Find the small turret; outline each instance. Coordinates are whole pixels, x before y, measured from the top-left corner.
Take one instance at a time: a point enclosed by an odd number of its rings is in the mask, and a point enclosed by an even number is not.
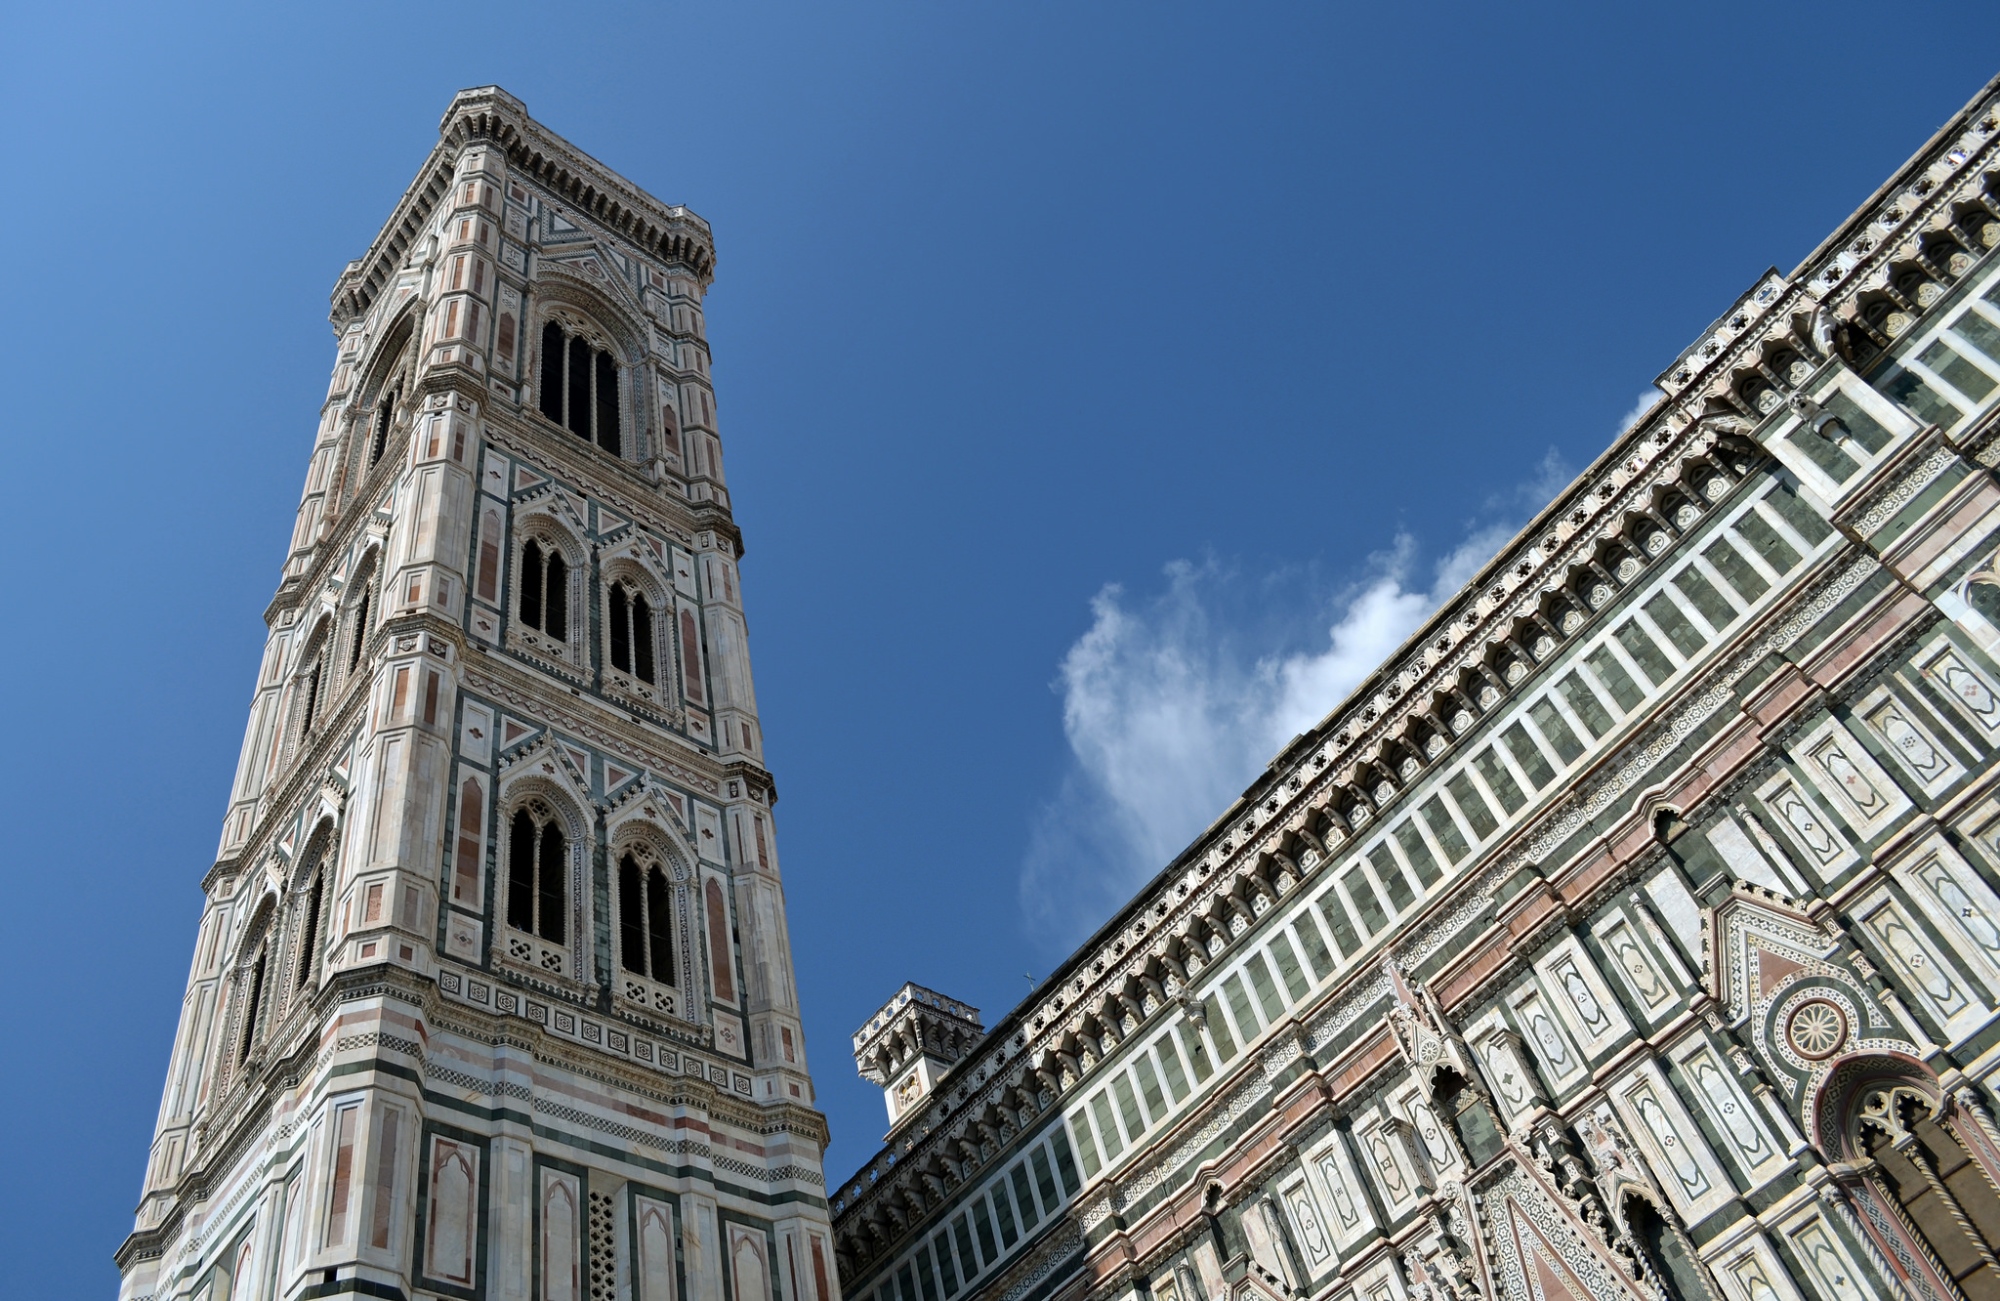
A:
[[[892,1129],[964,1059],[984,1036],[979,1010],[913,983],[907,983],[852,1037],[854,1058],[861,1076],[883,1088]]]

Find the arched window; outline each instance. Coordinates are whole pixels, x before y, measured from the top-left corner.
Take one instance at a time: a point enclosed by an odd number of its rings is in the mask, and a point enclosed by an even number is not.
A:
[[[666,875],[658,865],[644,866],[629,852],[619,859],[620,956],[623,969],[666,983],[673,983],[670,888]]]
[[[258,1039],[258,1024],[261,1013],[268,952],[260,948],[257,954],[249,977],[250,981],[243,1024],[243,1032],[238,1055],[240,1061],[247,1058]]]
[[[614,667],[650,684],[655,682],[654,628],[651,607],[644,594],[634,587],[630,589],[622,581],[613,583],[608,600],[608,618],[611,662]]]
[[[1637,1256],[1641,1272],[1666,1301],[1698,1301],[1713,1294],[1713,1289],[1705,1284],[1702,1268],[1684,1234],[1670,1224],[1651,1203],[1639,1196],[1626,1196],[1622,1210],[1629,1237],[1628,1250]]]
[[[567,889],[566,839],[551,813],[524,807],[515,813],[510,826],[509,861],[508,924],[515,929],[538,936],[553,944],[564,944],[566,935]]]
[[[349,637],[350,643],[347,669],[350,673],[357,667],[367,640],[371,593],[364,580],[364,585],[356,602],[351,616]]]
[[[368,460],[369,466],[374,466],[385,452],[393,418],[394,407],[400,396],[400,390],[392,388],[384,392],[378,399],[373,419],[373,432]]]
[[[552,547],[545,550],[539,542],[531,539],[523,544],[521,557],[519,618],[524,625],[541,631],[557,642],[566,640],[567,626],[568,569],[562,555]]]
[[[710,878],[705,885],[705,896],[712,979],[715,995],[719,1000],[735,1002],[730,928],[721,888],[715,879]]]
[[[623,454],[618,388],[620,370],[610,352],[593,347],[584,337],[571,335],[558,321],[546,322],[541,337],[541,373],[538,385],[538,406],[543,415],[612,454]]]
[[[246,930],[242,953],[249,955],[244,971],[243,999],[237,1053],[238,1062],[246,1060],[261,1037],[261,1020],[265,1010],[265,994],[270,946],[268,942],[271,929],[272,906],[268,901],[258,911],[251,925]]]
[[[1947,1125],[1941,1124],[1932,1101],[1916,1088],[1888,1083],[1863,1091],[1855,1138],[1873,1167],[1865,1172],[1896,1204],[1969,1301],[1995,1301],[2000,1295],[2000,1198],[1991,1179]]]
[[[317,972],[318,927],[323,900],[324,867],[315,870],[305,903],[295,984],[302,989],[309,989]]]
[[[303,688],[302,719],[302,734],[310,736],[320,699],[323,664],[317,658],[308,670]]]

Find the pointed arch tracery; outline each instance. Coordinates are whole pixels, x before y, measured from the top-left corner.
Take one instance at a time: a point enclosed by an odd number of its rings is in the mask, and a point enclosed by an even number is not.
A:
[[[540,510],[517,516],[511,589],[512,605],[511,634],[524,645],[577,666],[581,663],[584,637],[579,634],[588,625],[584,593],[588,571],[587,552],[572,531],[550,511]]]
[[[619,996],[662,1013],[693,1021],[700,945],[696,931],[700,916],[691,857],[642,805],[609,832],[616,990]]]
[[[602,295],[580,282],[561,275],[546,278],[537,286],[545,306],[529,332],[537,410],[552,423],[619,459],[637,459],[647,454],[639,434],[644,426],[640,391],[632,382],[641,352],[631,341],[644,336],[626,324]]]
[[[579,977],[586,971],[585,941],[589,934],[588,901],[582,870],[592,848],[578,793],[568,788],[558,756],[531,752],[518,761],[533,765],[527,772],[505,781],[497,800],[496,915],[503,928],[501,952],[511,960],[548,974]]]

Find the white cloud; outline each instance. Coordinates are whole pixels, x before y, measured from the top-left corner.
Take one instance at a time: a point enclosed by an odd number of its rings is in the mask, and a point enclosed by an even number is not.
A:
[[[1663,400],[1663,395],[1659,390],[1649,387],[1638,395],[1633,405],[1621,419],[1618,425],[1617,433],[1621,434],[1631,429],[1647,414]]]
[[[1059,790],[1035,820],[1022,872],[1021,898],[1032,932],[1053,954],[1064,952],[1109,915],[1228,807],[1260,769],[1295,736],[1316,724],[1459,588],[1569,479],[1569,472],[1551,450],[1533,480],[1490,502],[1456,546],[1425,565],[1416,538],[1400,534],[1388,550],[1366,557],[1359,578],[1330,593],[1306,570],[1248,577],[1214,559],[1166,565],[1164,591],[1139,598],[1110,583],[1092,600],[1092,625],[1064,656],[1056,682],[1072,761]]]

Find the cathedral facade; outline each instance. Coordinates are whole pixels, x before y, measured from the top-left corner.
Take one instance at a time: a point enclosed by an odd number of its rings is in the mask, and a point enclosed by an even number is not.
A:
[[[487,87],[454,98],[435,147],[364,258],[348,265],[332,292],[336,351],[213,867],[134,1230],[116,1254],[126,1300],[242,1301],[345,1295],[538,1301],[837,1301],[822,1161],[826,1135],[807,1072],[737,569],[742,547],[723,474],[702,309],[715,261],[709,225],[685,208],[662,204],[535,122],[512,96]]]
[[[1985,1301],[2000,1286],[2000,409],[2000,81],[1990,85],[1794,271],[1761,276],[1659,377],[1660,400],[1319,726],[1296,739],[1209,829],[997,1025],[938,992],[907,985],[853,1037],[856,1060],[889,1103],[887,1146],[831,1196],[840,1278],[853,1301],[1500,1301]]]

